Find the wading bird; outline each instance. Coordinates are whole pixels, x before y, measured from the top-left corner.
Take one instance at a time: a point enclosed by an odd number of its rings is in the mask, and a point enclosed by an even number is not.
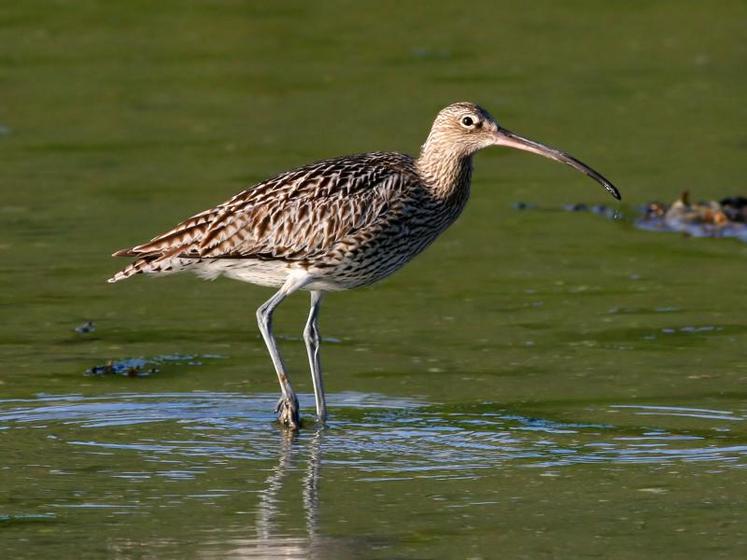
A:
[[[394,152],[374,152],[328,159],[283,173],[240,193],[224,203],[196,215],[146,243],[113,254],[137,259],[108,280],[113,283],[140,273],[155,275],[191,271],[206,279],[227,277],[279,290],[256,311],[258,325],[276,371],[282,393],[276,409],[280,422],[295,431],[300,425],[299,406],[272,331],[272,312],[286,297],[299,290],[310,291],[311,307],[303,334],[313,381],[317,417],[322,424],[327,417],[319,350],[321,340],[317,321],[323,294],[369,285],[392,274],[421,252],[458,218],[469,197],[473,154],[488,146],[505,146],[538,154],[569,165],[596,180],[618,201],[620,193],[606,178],[567,153],[521,137],[501,127],[486,110],[473,103],[459,102],[441,109],[417,158]]]

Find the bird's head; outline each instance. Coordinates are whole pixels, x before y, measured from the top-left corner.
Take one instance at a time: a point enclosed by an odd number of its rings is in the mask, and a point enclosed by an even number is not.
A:
[[[467,157],[484,148],[491,146],[504,146],[534,153],[563,163],[589,176],[599,183],[615,198],[619,200],[621,196],[616,187],[599,173],[567,153],[531,140],[524,138],[501,127],[489,113],[478,105],[468,102],[458,102],[450,105],[440,111],[435,120],[423,150],[434,150],[442,153],[447,152],[460,157]]]

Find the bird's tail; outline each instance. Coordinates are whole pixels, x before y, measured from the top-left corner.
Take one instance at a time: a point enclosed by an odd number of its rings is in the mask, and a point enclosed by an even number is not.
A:
[[[125,279],[137,274],[156,271],[156,267],[154,265],[159,259],[156,257],[144,257],[138,259],[120,271],[107,280],[110,283],[114,283]]]
[[[140,273],[163,275],[178,272],[187,268],[195,263],[195,259],[182,258],[178,255],[180,250],[178,247],[171,251],[163,254],[138,255],[130,250],[123,250],[116,253],[112,256],[139,256],[136,260],[107,280],[110,283],[114,283]]]

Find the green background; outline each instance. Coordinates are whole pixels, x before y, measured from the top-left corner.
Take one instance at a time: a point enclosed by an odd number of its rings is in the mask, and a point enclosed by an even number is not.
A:
[[[556,211],[567,202],[614,203],[593,181],[554,162],[498,148],[476,156],[472,199],[460,221],[414,263],[378,286],[328,297],[322,312],[323,356],[331,408],[330,429],[309,428],[289,439],[272,420],[277,383],[255,325],[254,310],[272,292],[231,281],[207,283],[190,276],[105,283],[126,261],[107,257],[114,250],[137,243],[279,171],[325,157],[369,150],[417,151],[438,109],[457,100],[476,100],[510,130],[568,151],[608,176],[622,190],[626,218],[649,199],[672,200],[685,188],[698,200],[743,193],[747,139],[747,5],[743,2],[417,2],[3,2],[0,7],[0,542],[6,557],[267,558],[734,558],[745,552],[746,381],[745,245],[733,240],[696,239],[639,231],[630,222]],[[280,308],[275,325],[307,418],[312,418],[311,385],[300,335],[308,301],[299,294]],[[130,357],[160,360],[158,373],[144,377],[83,375],[91,366]],[[89,319],[98,330],[83,337],[72,330]],[[515,201],[538,203],[542,211],[513,211]]]

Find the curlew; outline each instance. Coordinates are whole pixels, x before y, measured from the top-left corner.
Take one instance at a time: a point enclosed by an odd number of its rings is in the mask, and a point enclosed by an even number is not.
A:
[[[258,325],[280,383],[281,396],[275,411],[281,423],[294,430],[300,427],[299,405],[273,335],[272,318],[274,310],[287,297],[298,290],[310,291],[310,310],[303,334],[312,376],[318,421],[324,423],[327,416],[320,358],[319,310],[324,294],[369,285],[392,274],[431,244],[461,214],[470,193],[473,154],[489,146],[504,146],[535,153],[566,164],[598,181],[615,199],[620,199],[619,191],[600,174],[568,154],[517,135],[501,127],[488,112],[475,104],[462,102],[450,105],[439,112],[418,157],[392,152],[374,152],[328,159],[283,173],[242,192],[222,204],[191,217],[165,233],[143,244],[115,252],[114,256],[135,257],[135,261],[108,280],[113,283],[140,273],[155,275],[191,271],[208,280],[223,276],[278,290],[256,310]]]

